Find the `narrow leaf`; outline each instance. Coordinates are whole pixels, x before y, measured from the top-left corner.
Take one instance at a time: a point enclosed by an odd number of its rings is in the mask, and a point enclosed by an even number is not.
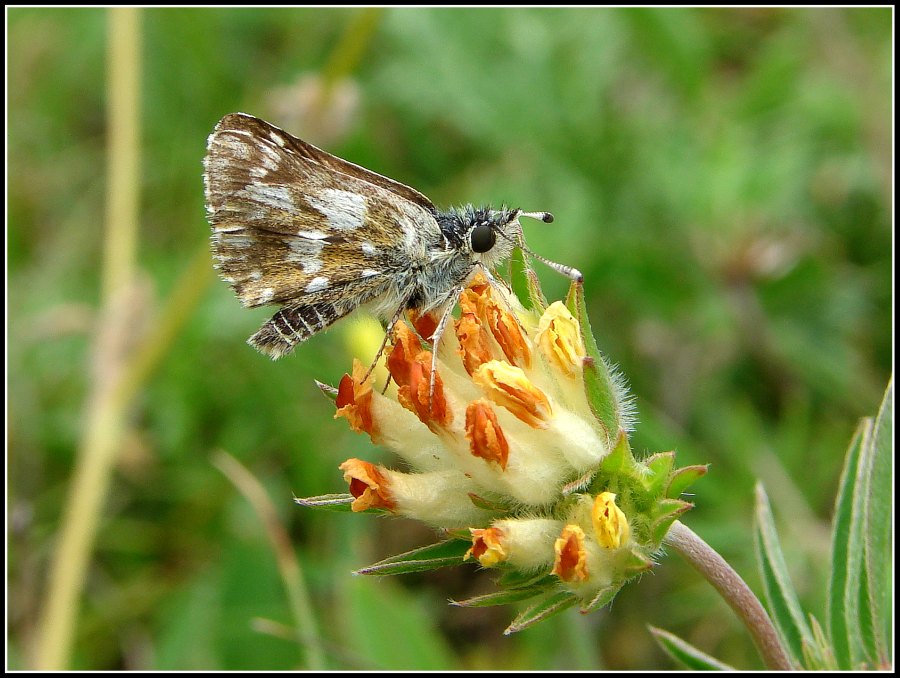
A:
[[[893,457],[893,380],[890,379],[874,427],[874,437],[867,454],[871,455],[869,488],[865,508],[865,531],[867,580],[872,606],[871,610],[875,641],[876,660],[883,668],[892,664],[893,556],[892,532],[894,511],[892,497]]]
[[[756,554],[759,566],[769,613],[793,664],[798,665],[803,653],[804,643],[813,645],[813,637],[790,577],[783,555],[774,522],[768,497],[761,483],[756,486],[756,496],[754,540]]]
[[[563,591],[550,596],[546,599],[530,607],[517,616],[509,626],[504,631],[504,635],[509,635],[523,630],[567,609],[575,604],[577,599],[571,592]]]
[[[857,642],[853,639],[856,634],[855,624],[848,624],[848,620],[855,617],[858,604],[858,596],[848,596],[848,590],[854,591],[859,582],[860,572],[860,556],[851,552],[858,546],[854,543],[858,536],[858,529],[854,529],[853,524],[858,517],[854,515],[853,500],[861,451],[871,433],[872,421],[864,418],[858,426],[848,449],[839,485],[834,514],[832,539],[831,574],[828,591],[827,624],[828,632],[839,668],[845,670],[852,668],[854,656],[860,655]],[[857,644],[857,649],[851,651],[851,644]]]
[[[677,662],[692,670],[721,671],[735,671],[736,669],[705,653],[671,633],[649,625],[649,630],[662,649]]]
[[[367,567],[357,570],[354,574],[385,576],[424,571],[462,564],[466,553],[471,546],[470,542],[463,540],[446,540],[387,558]]]

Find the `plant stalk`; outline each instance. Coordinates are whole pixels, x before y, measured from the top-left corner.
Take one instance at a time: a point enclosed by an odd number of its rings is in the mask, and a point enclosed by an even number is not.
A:
[[[790,670],[794,669],[771,621],[763,606],[744,581],[724,559],[695,533],[679,521],[675,521],[665,539],[665,543],[677,551],[719,592],[750,632],[756,646],[767,667],[774,670]]]

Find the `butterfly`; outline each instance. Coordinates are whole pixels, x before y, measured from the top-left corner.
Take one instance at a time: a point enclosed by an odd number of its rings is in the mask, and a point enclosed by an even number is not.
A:
[[[207,217],[212,229],[211,244],[216,269],[246,307],[277,305],[281,307],[247,342],[273,359],[283,357],[304,341],[360,308],[366,308],[389,324],[381,356],[391,330],[406,311],[435,314],[441,318],[431,338],[436,346],[462,290],[478,271],[493,281],[492,270],[518,247],[579,283],[584,278],[577,269],[544,259],[526,248],[519,217],[537,218],[549,224],[554,218],[549,212],[525,212],[519,209],[464,206],[440,211],[418,190],[334,156],[252,115],[233,113],[221,119],[208,139],[204,176]]]

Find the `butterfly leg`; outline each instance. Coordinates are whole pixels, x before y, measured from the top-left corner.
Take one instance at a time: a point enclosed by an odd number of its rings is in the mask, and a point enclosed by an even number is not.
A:
[[[377,353],[373,361],[365,375],[362,381],[363,383],[368,380],[375,368],[379,359],[381,358],[392,335],[396,323],[399,322],[405,309],[405,304],[400,304],[388,323],[383,340]],[[384,387],[383,394],[390,382],[390,375],[389,375]]]
[[[458,286],[451,289],[447,294],[444,301],[438,307],[445,305],[445,309],[431,337],[432,343],[432,360],[429,391],[429,402],[433,400],[439,343],[449,321],[452,316],[452,312],[456,305],[464,289],[464,286]]]

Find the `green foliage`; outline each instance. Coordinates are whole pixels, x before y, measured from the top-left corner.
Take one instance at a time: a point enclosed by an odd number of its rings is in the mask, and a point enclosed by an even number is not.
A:
[[[585,308],[602,351],[627,375],[640,418],[631,444],[636,451],[676,449],[686,467],[712,461],[690,523],[742,573],[752,570],[749,518],[755,479],[762,478],[782,516],[783,557],[803,609],[825,609],[827,531],[844,448],[858,418],[874,410],[891,367],[892,14],[890,9],[389,9],[361,18],[359,9],[156,9],[143,10],[140,263],[155,298],[138,315],[149,323],[209,234],[203,215],[201,169],[206,137],[219,117],[236,109],[259,115],[340,155],[412,185],[440,203],[501,202],[554,212],[554,224],[526,226],[530,249],[583,271]],[[250,620],[262,616],[284,625],[290,619],[270,547],[243,497],[209,464],[209,451],[223,447],[245,463],[268,489],[290,531],[321,618],[332,668],[400,668],[392,653],[410,648],[401,668],[569,668],[572,660],[567,614],[510,638],[500,638],[508,617],[443,604],[481,594],[449,576],[411,575],[391,582],[346,576],[354,567],[434,540],[411,528],[405,542],[387,544],[387,522],[296,509],[291,497],[328,493],[340,479],[338,463],[369,445],[337,423],[312,380],[335,384],[351,362],[345,326],[313,339],[292,358],[273,364],[243,344],[268,312],[243,310],[209,269],[209,288],[134,404],[80,607],[74,669],[291,669],[303,656],[292,637],[259,632]],[[8,332],[8,643],[15,668],[26,668],[62,510],[83,425],[100,285],[105,177],[105,11],[98,9],[20,8],[8,10]],[[610,668],[647,669],[669,661],[643,642],[647,623],[664,626],[735,666],[756,666],[755,650],[724,608],[689,574],[671,565],[631,587],[577,633]],[[892,570],[879,558],[888,537],[890,448],[873,455],[869,497],[847,525],[847,538],[869,535],[859,563],[869,594],[825,617],[833,634],[847,609],[871,618],[869,639],[843,652],[841,662],[868,657],[888,638]],[[347,124],[328,136],[310,126],[302,92],[278,107],[279,88],[322,72],[348,74],[354,90],[345,106]],[[568,282],[541,270],[548,299],[562,299]],[[403,644],[390,632],[406,619]]]

